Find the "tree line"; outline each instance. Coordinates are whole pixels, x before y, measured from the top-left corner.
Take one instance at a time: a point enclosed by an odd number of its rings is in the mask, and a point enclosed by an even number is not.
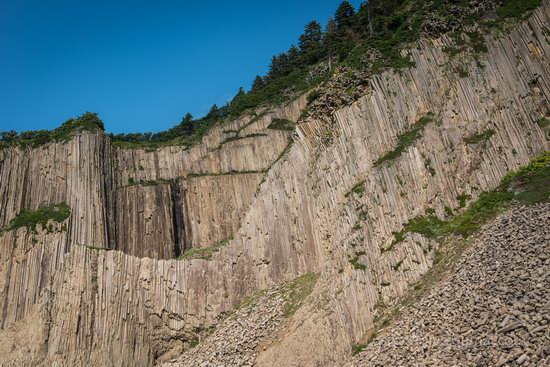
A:
[[[112,140],[128,146],[132,144],[155,146],[166,143],[189,145],[199,141],[209,128],[220,120],[237,117],[260,106],[281,102],[300,92],[305,92],[328,78],[336,65],[346,65],[356,68],[365,67],[363,57],[368,50],[375,49],[382,58],[370,66],[374,72],[388,67],[399,68],[411,66],[411,62],[400,54],[402,45],[417,40],[427,16],[431,14],[438,14],[443,20],[452,17],[457,6],[473,9],[463,0],[370,0],[362,3],[357,10],[347,1],[342,1],[329,21],[323,26],[314,19],[305,25],[303,32],[287,51],[273,56],[266,74],[262,76],[258,75],[254,78],[248,91],[241,87],[231,101],[221,107],[214,105],[204,117],[196,119],[188,112],[178,124],[168,130],[154,133],[109,134]],[[527,5],[521,0],[499,0],[496,11],[500,14],[506,11],[503,17],[518,16],[536,7],[540,0],[530,0]],[[5,143],[19,139],[47,139],[46,133],[42,131],[16,133],[11,131],[0,133],[0,141]],[[480,20],[480,14],[474,14],[466,19],[471,23]],[[311,72],[317,69],[321,70],[320,75]]]

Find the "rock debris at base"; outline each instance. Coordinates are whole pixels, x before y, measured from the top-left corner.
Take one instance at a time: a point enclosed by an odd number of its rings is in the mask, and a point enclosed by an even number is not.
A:
[[[254,365],[260,343],[264,343],[274,337],[278,328],[285,322],[284,311],[285,299],[282,294],[283,287],[277,287],[253,298],[242,307],[220,324],[216,330],[196,347],[189,350],[176,360],[170,362],[163,365],[165,367],[195,367],[234,366],[245,367]]]
[[[550,366],[550,203],[528,207],[520,207],[500,216],[495,223],[483,231],[472,247],[459,260],[453,274],[403,315],[387,332],[383,333],[346,366]]]

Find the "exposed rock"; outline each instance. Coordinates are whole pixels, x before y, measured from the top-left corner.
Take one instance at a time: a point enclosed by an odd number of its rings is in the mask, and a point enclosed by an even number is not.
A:
[[[289,147],[289,132],[266,129],[274,117],[297,121],[306,104],[306,96],[260,116],[247,116],[211,130],[202,143],[190,149],[167,147],[154,151],[117,149],[101,134],[84,133],[65,143],[49,144],[34,150],[9,149],[0,151],[0,226],[6,226],[22,209],[35,209],[44,204],[66,202],[72,210],[64,231],[28,233],[23,228],[0,235],[0,365],[39,365],[146,366],[176,357],[254,291],[271,288],[310,271],[320,273],[318,284],[278,340],[254,352],[256,365],[293,366],[338,365],[347,361],[352,345],[367,336],[382,304],[397,305],[400,296],[430,268],[437,245],[414,233],[387,251],[403,224],[430,208],[442,216],[445,207],[460,211],[457,195],[468,194],[475,200],[479,193],[497,187],[501,177],[550,147],[547,134],[534,122],[550,109],[547,25],[550,21],[550,2],[544,0],[541,8],[508,35],[487,39],[488,52],[467,65],[470,76],[462,78],[446,66],[445,39],[422,42],[409,53],[417,66],[398,73],[390,71],[356,82],[365,87],[357,96],[339,95],[350,81],[335,81],[334,101],[327,99],[321,113],[298,125]],[[457,329],[464,340],[475,330],[487,327],[500,329],[520,321],[523,325],[501,335],[508,352],[496,362],[504,365],[527,355],[522,364],[532,363],[547,350],[533,352],[515,344],[512,337],[527,338],[526,333],[541,333],[534,321],[521,319],[522,314],[540,306],[520,297],[517,307],[503,325],[492,325],[490,315],[481,315],[471,327]],[[398,138],[430,110],[435,120],[424,127],[419,137],[392,161],[375,167],[372,163],[394,149]],[[195,246],[208,246],[230,234],[235,238],[212,254],[210,261],[197,259],[180,261],[169,258]],[[495,133],[481,144],[467,144],[464,139],[491,128]],[[532,269],[517,269],[516,279],[529,283]],[[503,305],[495,298],[490,312],[503,312]],[[245,352],[240,363],[250,363]]]
[[[527,207],[519,207],[501,216],[482,231],[475,243],[459,261],[454,272],[445,282],[434,289],[422,300],[415,305],[353,360],[348,366],[416,366],[420,365],[509,366],[550,366],[550,350],[544,349],[550,342],[550,261],[540,259],[539,254],[550,253],[550,203]]]

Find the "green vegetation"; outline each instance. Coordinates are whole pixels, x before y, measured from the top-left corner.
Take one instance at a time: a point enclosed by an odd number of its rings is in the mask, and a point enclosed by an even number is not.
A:
[[[534,159],[527,165],[514,172],[510,173],[503,177],[501,185],[495,190],[482,193],[476,201],[470,204],[466,210],[445,220],[440,219],[432,212],[412,219],[406,223],[401,231],[394,233],[394,240],[388,250],[398,243],[402,241],[407,233],[419,233],[425,237],[439,241],[449,235],[454,234],[466,238],[478,230],[485,223],[514,202],[525,204],[531,204],[550,200],[550,152],[546,152]]]
[[[180,176],[173,179],[167,179],[159,178],[155,180],[136,180],[133,178],[128,178],[128,186],[155,186],[175,183],[177,180],[181,179],[185,180],[200,177],[209,177],[230,176],[246,174],[262,174],[268,171],[256,171],[252,170],[242,171],[238,171],[232,170],[232,171],[217,173],[212,173],[208,172],[202,173],[195,173],[193,172],[189,173],[185,176]]]
[[[401,266],[403,263],[404,259],[403,259],[399,261],[394,265],[392,267],[394,271],[398,271]]]
[[[199,340],[196,338],[194,338],[189,341],[189,347],[190,349],[194,348],[199,344]]]
[[[289,317],[295,313],[297,309],[301,306],[306,297],[311,293],[315,286],[318,279],[318,274],[314,273],[308,273],[293,280],[285,286],[283,291],[286,296],[286,302],[283,308],[283,313],[285,317]]]
[[[462,66],[458,66],[456,69],[457,72],[460,78],[465,78],[469,76],[469,72]]]
[[[218,147],[219,150],[224,144],[234,141],[249,138],[263,136],[267,136],[267,134],[263,133],[254,133],[247,135],[243,136],[239,136],[239,135],[227,138],[223,141],[222,141]]]
[[[538,171],[542,171],[550,165],[550,151],[546,151],[537,157],[533,159],[526,165],[521,167],[517,170],[508,172],[501,180],[501,185],[505,185],[510,183],[515,178],[524,176],[528,174],[534,173]]]
[[[293,131],[295,127],[295,124],[291,121],[286,119],[274,118],[268,127],[268,129],[280,130],[287,131]]]
[[[112,251],[112,249],[100,247],[85,245],[77,244],[77,246],[81,246],[94,251]]]
[[[358,354],[365,349],[368,345],[368,343],[363,343],[365,344],[353,344],[352,347],[352,355],[354,356]]]
[[[400,313],[429,293],[433,288],[448,276],[456,266],[457,261],[469,246],[470,241],[462,240],[458,237],[448,241],[442,242],[438,249],[434,252],[433,265],[421,279],[413,285],[408,293],[403,297],[401,302],[390,308],[386,308],[383,302],[379,302],[376,307],[382,312],[374,321],[374,333],[378,331],[392,323]],[[503,177],[501,186],[494,191],[505,193],[510,190],[512,195],[516,195],[510,200],[506,199],[503,207],[494,204],[500,200],[495,200],[489,205],[496,209],[501,210],[516,200],[521,203],[530,203],[541,202],[550,200],[550,152],[546,152],[534,159],[527,165]],[[487,209],[488,205],[480,203],[479,206]],[[494,216],[498,212],[493,212],[490,217]],[[390,285],[387,283],[382,283],[381,286]]]
[[[310,92],[307,97],[307,103],[308,105],[312,103],[319,98],[321,94],[320,93],[318,90],[313,90],[315,91]]]
[[[488,129],[482,132],[476,133],[464,139],[464,142],[467,144],[472,145],[487,141],[495,134],[495,130],[491,129]]]
[[[295,141],[291,138],[289,138],[287,144],[287,145],[274,161],[273,161],[266,171],[266,172],[270,170],[272,166],[282,159],[290,150],[294,142]]]
[[[499,17],[505,18],[522,19],[540,5],[541,0],[501,0],[501,6],[497,8],[497,13]]]
[[[488,49],[483,36],[481,33],[476,31],[477,32],[468,32],[466,33],[468,36],[472,45],[472,47],[475,53],[479,54],[480,53],[484,53],[488,52]]]
[[[18,134],[14,131],[8,131],[0,133],[0,146],[5,148],[9,146],[30,147],[35,148],[51,142],[65,142],[69,140],[76,134],[83,131],[104,131],[104,124],[99,118],[96,113],[87,112],[76,118],[67,119],[60,127],[50,131],[46,130],[25,131]]]
[[[207,247],[193,248],[185,251],[182,255],[177,258],[177,260],[187,260],[196,259],[211,260],[214,253],[218,252],[221,248],[225,246],[233,239],[232,235],[231,237],[217,242]]]
[[[536,122],[539,127],[548,134],[548,138],[550,138],[550,120],[546,117],[542,117],[538,119],[537,118]]]
[[[429,123],[433,121],[433,113],[429,112],[417,121],[410,129],[398,136],[398,142],[396,147],[391,151],[387,153],[374,162],[373,165],[374,167],[379,166],[384,162],[391,161],[397,158],[410,146],[420,137],[423,130],[425,126]]]
[[[349,262],[350,262],[354,269],[359,270],[366,270],[367,268],[367,266],[363,264],[359,261],[359,258],[360,256],[365,254],[364,252],[356,254],[357,255],[352,258],[349,258]]]
[[[365,186],[364,185],[365,181],[364,180],[357,183],[352,187],[350,191],[345,194],[345,196],[346,198],[353,194],[362,195],[362,194],[365,190]]]
[[[33,211],[23,209],[16,217],[12,219],[8,225],[3,228],[0,232],[4,232],[19,229],[17,228],[25,227],[33,232],[37,232],[37,226],[40,224],[43,229],[47,229],[51,233],[51,227],[47,227],[47,225],[50,220],[58,223],[62,222],[68,218],[70,214],[70,209],[64,202],[59,204],[51,204],[47,206],[41,207]]]
[[[427,169],[431,176],[435,176],[436,175],[436,171],[435,170],[432,166],[432,162],[430,157],[428,157],[423,154],[422,155],[422,156],[424,160],[424,165],[426,169]]]
[[[142,180],[136,181],[136,180],[132,178],[128,178],[128,186],[134,186],[138,185],[143,186],[156,186],[164,184],[170,184],[175,182],[175,180],[170,179],[166,179],[146,180]]]
[[[451,57],[469,47],[477,54],[488,51],[482,35],[489,30],[501,28],[505,25],[513,24],[524,18],[540,4],[540,0],[498,0],[495,4],[497,18],[490,20],[494,9],[488,10],[474,2],[442,0],[370,0],[364,2],[356,9],[347,1],[342,1],[332,17],[324,27],[316,21],[310,21],[304,28],[304,32],[297,38],[297,46],[293,45],[285,52],[273,56],[266,76],[255,76],[249,91],[241,87],[231,101],[221,108],[215,104],[203,118],[195,119],[188,113],[173,127],[165,131],[154,133],[109,134],[114,145],[126,149],[140,148],[152,150],[165,146],[181,146],[186,149],[200,142],[204,136],[213,126],[255,111],[259,108],[287,101],[318,86],[330,78],[335,69],[340,67],[377,73],[389,69],[399,70],[415,65],[403,49],[417,40],[423,32],[441,37],[445,29],[455,29],[448,34],[456,41],[456,46],[445,50]],[[95,114],[87,113],[78,118],[70,120],[57,129],[51,131],[41,130],[17,134],[13,131],[0,133],[0,149],[9,147],[16,143],[22,146],[39,146],[51,141],[66,141],[77,131],[98,129],[103,131],[103,124]],[[309,104],[321,95],[316,89],[308,97]],[[430,29],[434,19],[443,25],[443,29]],[[462,76],[467,76],[467,71],[461,67],[457,72]],[[458,30],[453,24],[461,24]]]
[[[109,135],[113,144],[123,149],[140,149],[154,150],[166,146],[181,146],[185,149],[201,142],[203,138],[210,129],[221,121],[227,110],[227,107],[219,108],[214,104],[208,113],[203,117],[199,119],[194,119],[192,115],[188,113],[182,118],[181,122],[168,130],[155,133],[136,133]]]
[[[537,125],[543,129],[549,128],[550,126],[550,121],[549,119],[545,117],[542,117],[537,120],[536,121]]]
[[[471,195],[465,194],[467,193],[463,193],[459,195],[456,198],[459,203],[459,208],[463,208],[466,206],[466,202],[471,199]]]

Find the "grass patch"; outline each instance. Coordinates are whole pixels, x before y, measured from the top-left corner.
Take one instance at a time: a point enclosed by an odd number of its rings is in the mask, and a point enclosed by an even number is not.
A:
[[[308,105],[312,103],[316,100],[321,96],[321,94],[318,90],[314,90],[308,94],[307,99],[307,103]]]
[[[211,260],[214,253],[218,252],[221,248],[225,246],[233,239],[233,235],[231,237],[217,242],[209,246],[200,248],[192,248],[186,251],[180,256],[176,260],[189,260],[194,259]]]
[[[268,129],[280,130],[287,131],[293,131],[295,127],[295,124],[291,121],[287,119],[275,118],[274,118],[268,127]]]
[[[545,117],[542,117],[536,120],[536,124],[543,130],[548,131],[546,130],[550,130],[550,121],[549,119]]]
[[[239,140],[249,138],[264,136],[267,136],[267,134],[263,133],[254,133],[247,135],[243,136],[239,136],[238,134],[235,136],[229,137],[227,138],[219,144],[218,149],[219,149],[225,144],[230,143],[230,142]]]
[[[86,248],[90,250],[97,251],[112,251],[111,249],[107,248],[93,246],[78,244],[75,246],[81,246]]]
[[[417,233],[427,238],[440,241],[447,236],[452,234],[467,238],[480,229],[482,225],[515,202],[523,204],[532,204],[550,200],[550,152],[546,152],[534,159],[527,165],[503,177],[501,185],[495,190],[482,193],[477,200],[469,205],[466,211],[455,215],[446,220],[439,219],[435,214],[428,214],[414,218],[404,225],[403,229],[399,232],[394,233],[394,239],[389,249],[404,239],[407,233]]]
[[[194,338],[189,341],[189,347],[190,349],[194,348],[199,344],[199,340],[196,338]]]
[[[349,258],[349,261],[353,268],[357,270],[366,270],[367,268],[367,266],[359,262],[359,253],[358,256],[352,257],[354,258]]]
[[[368,345],[368,343],[363,343],[365,344],[353,344],[352,347],[352,355],[354,356],[358,354],[365,349]]]
[[[39,208],[33,211],[23,209],[16,217],[12,219],[8,225],[3,228],[0,232],[16,230],[22,227],[26,227],[29,230],[36,232],[38,224],[47,229],[47,224],[50,220],[59,223],[67,219],[70,215],[70,209],[64,202],[59,204],[53,204]]]
[[[495,130],[491,129],[488,129],[482,132],[476,133],[466,138],[464,138],[464,142],[469,145],[479,144],[479,143],[488,141],[495,133]]]
[[[301,306],[306,298],[313,290],[318,279],[318,274],[314,273],[307,273],[295,279],[285,286],[283,291],[286,296],[286,302],[283,308],[283,313],[285,317],[289,317],[295,313],[297,309]]]
[[[503,0],[501,6],[497,8],[497,13],[499,17],[517,19],[522,19],[528,15],[534,10],[541,4],[541,0]]]
[[[132,178],[128,178],[128,186],[134,186],[138,185],[143,186],[156,186],[166,184],[170,184],[175,182],[175,180],[171,179],[166,179],[146,180],[142,180],[136,181],[136,180]]]
[[[464,66],[460,66],[456,68],[456,72],[457,72],[460,78],[465,78],[469,76],[469,74],[468,70],[463,67]]]
[[[467,193],[463,193],[459,195],[455,198],[457,199],[459,204],[459,208],[464,208],[466,205],[467,201],[471,199],[471,195],[465,194]]]
[[[352,195],[353,194],[362,195],[365,190],[365,186],[364,185],[365,181],[360,181],[352,187],[350,191],[345,194],[345,196],[346,198]]]
[[[397,158],[410,146],[420,137],[423,130],[425,126],[429,123],[433,121],[433,113],[429,112],[417,121],[410,129],[398,136],[398,140],[397,145],[393,150],[387,153],[374,162],[373,165],[375,167],[379,166],[385,162],[393,160]]]
[[[377,306],[383,313],[374,319],[375,324],[373,328],[375,333],[383,328],[387,327],[403,310],[417,302],[430,292],[436,284],[439,284],[455,267],[456,262],[468,247],[468,241],[462,240],[455,238],[450,241],[444,242],[434,253],[433,266],[423,275],[419,281],[412,285],[409,291],[398,304],[393,307],[384,310],[384,304]],[[539,195],[534,202],[538,202],[550,200],[550,152],[545,152],[540,156],[532,160],[530,164],[526,165],[504,177],[501,185],[496,191],[506,192],[515,185],[525,182],[524,192],[537,192],[543,195]],[[525,203],[533,202],[532,198],[521,198],[521,192],[516,194],[513,200]],[[385,286],[386,282],[380,285]]]
[[[536,172],[542,170],[550,165],[550,151],[546,151],[537,157],[533,159],[526,165],[521,167],[515,171],[511,171],[504,176],[501,181],[501,184],[505,185],[510,183],[514,178],[525,176],[527,174]]]

